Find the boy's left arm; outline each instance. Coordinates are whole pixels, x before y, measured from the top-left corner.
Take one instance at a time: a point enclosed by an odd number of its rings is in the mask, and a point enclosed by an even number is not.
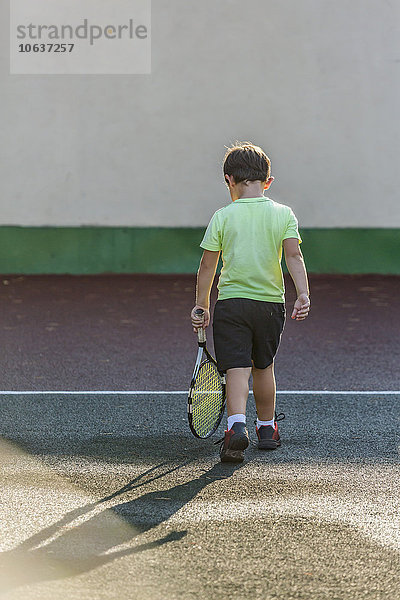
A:
[[[197,275],[196,296],[196,304],[191,312],[191,318],[194,331],[201,327],[208,327],[210,319],[209,306],[210,292],[215,275],[216,270],[220,253],[220,251],[216,251],[204,250]],[[195,310],[199,308],[204,309],[204,321],[195,314]]]

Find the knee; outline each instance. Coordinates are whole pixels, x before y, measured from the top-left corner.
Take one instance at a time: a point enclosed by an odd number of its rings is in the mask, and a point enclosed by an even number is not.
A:
[[[264,368],[258,368],[253,365],[252,369],[252,373],[261,373],[269,371],[267,370],[272,370],[274,366],[274,360],[271,364]]]

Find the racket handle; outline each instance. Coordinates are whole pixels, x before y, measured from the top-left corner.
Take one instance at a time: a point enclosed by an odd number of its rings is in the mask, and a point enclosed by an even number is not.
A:
[[[204,327],[202,327],[197,330],[198,340],[199,344],[202,344],[206,342],[206,335]],[[199,308],[195,310],[195,314],[204,319],[204,310]]]

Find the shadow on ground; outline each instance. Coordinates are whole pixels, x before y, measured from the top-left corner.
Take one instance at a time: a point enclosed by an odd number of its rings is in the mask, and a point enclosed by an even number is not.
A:
[[[121,488],[98,501],[84,505],[67,513],[57,522],[43,529],[20,544],[14,549],[0,554],[0,592],[5,592],[20,586],[82,574],[119,558],[136,554],[174,542],[178,542],[186,536],[187,530],[172,530],[166,535],[153,541],[141,543],[140,536],[162,524],[188,503],[209,484],[219,479],[226,479],[232,476],[242,465],[228,465],[216,464],[206,471],[201,476],[161,491],[145,492],[147,485],[178,471],[188,463],[172,466],[165,461],[143,472]],[[139,489],[145,491],[135,499],[115,504],[110,509],[104,506]],[[115,548],[129,543],[129,547],[117,550]]]

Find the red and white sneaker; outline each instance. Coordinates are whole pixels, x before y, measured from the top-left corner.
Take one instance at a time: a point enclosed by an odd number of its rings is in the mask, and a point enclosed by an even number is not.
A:
[[[280,435],[279,434],[277,421],[283,420],[286,416],[281,412],[278,416],[275,412],[275,426],[262,426],[259,428],[256,427],[256,431],[258,439],[258,448],[263,450],[274,449],[281,445]]]
[[[220,449],[220,456],[221,462],[242,462],[244,459],[244,450],[248,447],[249,443],[248,431],[245,424],[240,422],[235,422],[230,430],[226,430],[223,439],[216,442],[216,444],[222,442]]]
[[[264,450],[271,449],[275,449],[281,445],[280,436],[278,430],[278,425],[279,424],[275,423],[275,427],[269,426],[262,426],[259,428],[256,427],[256,431],[258,439],[258,448]]]

